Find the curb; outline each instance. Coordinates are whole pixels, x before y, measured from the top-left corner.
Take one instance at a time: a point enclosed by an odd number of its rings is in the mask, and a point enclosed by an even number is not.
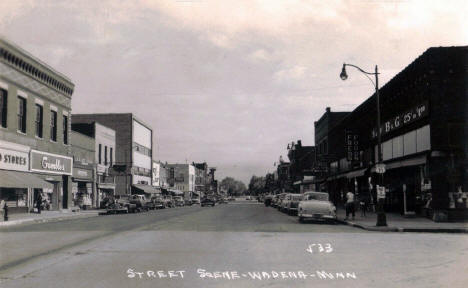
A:
[[[99,214],[89,213],[85,214],[66,216],[55,217],[45,218],[37,218],[39,219],[31,218],[27,219],[15,220],[4,222],[0,222],[0,228],[4,227],[8,227],[17,225],[26,224],[42,223],[53,222],[58,222],[68,220],[84,218],[89,218],[97,216],[99,216]]]
[[[369,226],[358,224],[354,222],[337,219],[336,221],[342,224],[347,225],[365,230],[369,231],[386,232],[406,232],[427,233],[468,233],[468,228],[413,228],[391,227],[377,227]]]

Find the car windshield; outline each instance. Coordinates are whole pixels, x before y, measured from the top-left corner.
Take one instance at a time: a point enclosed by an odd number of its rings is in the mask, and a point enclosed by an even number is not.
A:
[[[328,197],[329,195],[325,193],[308,193],[304,195],[304,200],[313,200],[324,201],[328,201],[329,198]]]

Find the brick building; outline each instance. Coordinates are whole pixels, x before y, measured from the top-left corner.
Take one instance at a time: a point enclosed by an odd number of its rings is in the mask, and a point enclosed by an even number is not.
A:
[[[71,80],[8,40],[0,38],[0,158],[0,199],[6,201],[12,212],[27,212],[32,210],[39,193],[49,202],[52,210],[67,209],[71,203],[71,180],[73,160],[70,151],[70,123],[71,99],[74,89],[74,85]]]

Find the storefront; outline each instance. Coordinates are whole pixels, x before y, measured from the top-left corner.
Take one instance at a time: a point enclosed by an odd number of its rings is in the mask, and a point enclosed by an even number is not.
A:
[[[29,147],[13,143],[1,141],[0,144],[0,200],[3,200],[8,205],[10,213],[27,213],[34,209],[38,193],[43,193],[51,190],[53,186],[49,183],[29,173],[29,164],[30,160],[29,153]]]
[[[109,168],[103,165],[97,164],[96,169],[96,188],[98,197],[98,201],[97,206],[101,208],[105,208],[105,203],[107,203],[107,199],[113,198],[115,195],[115,186],[116,188],[115,180],[115,176],[109,174]]]
[[[74,162],[73,170],[72,187],[72,206],[81,208],[81,209],[85,210],[93,207],[94,208],[96,207],[95,200],[97,198],[93,190],[94,184],[94,173],[93,169],[91,165],[85,165]]]
[[[33,172],[35,176],[51,184],[51,188],[47,190],[45,201],[48,200],[50,205],[50,210],[69,209],[69,200],[71,204],[71,184],[70,177],[72,174],[73,159],[71,157],[39,151],[31,150],[30,157],[30,162],[31,172]]]

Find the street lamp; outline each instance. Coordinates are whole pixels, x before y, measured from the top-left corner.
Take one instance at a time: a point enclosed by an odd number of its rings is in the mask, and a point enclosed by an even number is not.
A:
[[[377,169],[378,165],[380,167],[382,163],[381,133],[380,126],[381,126],[380,115],[379,91],[378,84],[378,68],[376,64],[375,69],[375,73],[367,72],[363,70],[357,66],[350,64],[344,63],[340,75],[340,77],[344,82],[348,77],[346,70],[346,66],[350,66],[356,68],[366,76],[373,84],[375,88],[376,99],[377,111],[377,125],[378,155],[376,163],[376,171],[381,169]],[[377,210],[377,221],[376,226],[387,226],[386,220],[386,216],[384,210],[384,199],[378,197]],[[382,184],[382,179],[384,171],[377,171],[377,173],[382,174],[378,177],[379,181],[379,184]],[[371,78],[367,75],[375,75],[375,83]]]

